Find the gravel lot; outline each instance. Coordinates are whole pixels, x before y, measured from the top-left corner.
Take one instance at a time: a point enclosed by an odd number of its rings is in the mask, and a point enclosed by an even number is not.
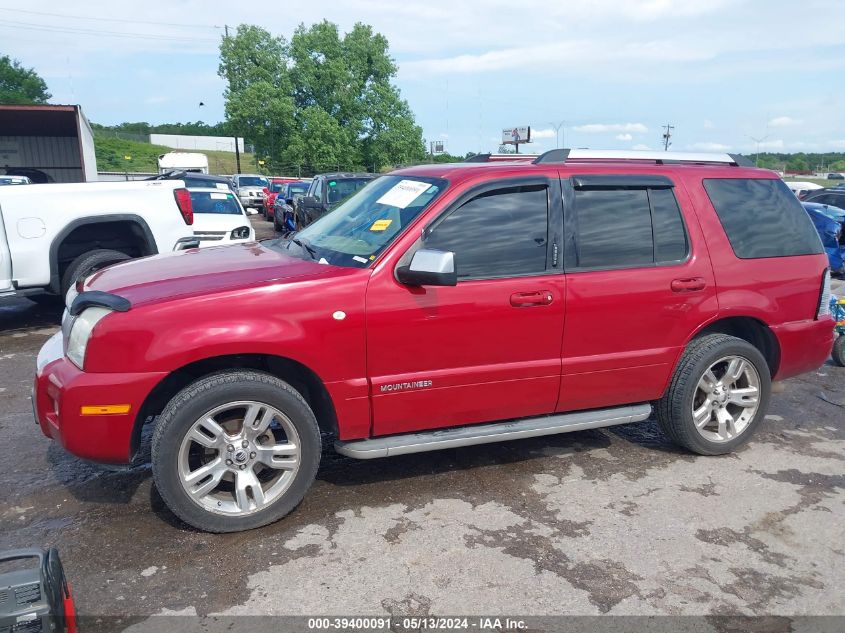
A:
[[[733,456],[694,457],[667,444],[653,421],[609,429],[367,462],[345,459],[327,449],[317,482],[298,510],[278,524],[247,533],[214,536],[187,529],[167,511],[153,488],[147,466],[115,473],[81,462],[42,436],[32,418],[29,394],[37,349],[57,328],[58,314],[22,300],[0,300],[0,531],[0,547],[59,546],[82,614],[137,616],[170,612],[242,614],[498,614],[843,615],[845,576],[845,370],[832,366],[786,382],[773,399],[770,414],[752,442]],[[252,216],[261,238],[273,233],[270,223]]]

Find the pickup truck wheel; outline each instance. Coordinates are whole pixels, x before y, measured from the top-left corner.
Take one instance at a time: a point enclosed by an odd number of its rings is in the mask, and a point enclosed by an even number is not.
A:
[[[728,453],[746,442],[764,416],[768,406],[771,388],[770,370],[762,354],[753,346],[742,339],[722,334],[712,334],[693,340],[683,354],[667,391],[657,404],[657,420],[671,440],[693,452],[704,455],[715,455]]]
[[[83,254],[74,259],[65,271],[61,281],[61,293],[63,298],[66,294],[68,289],[80,279],[88,276],[101,269],[116,263],[132,259],[129,255],[119,251],[108,249],[96,249]]]
[[[845,367],[845,334],[837,336],[837,337],[834,343],[831,356],[835,364],[841,367]]]
[[[152,440],[152,465],[155,484],[165,503],[184,522],[201,530],[218,533],[246,530],[272,523],[291,512],[300,502],[315,479],[321,456],[321,440],[315,416],[301,395],[287,383],[269,374],[251,370],[233,370],[210,375],[186,387],[167,404],[158,421]]]

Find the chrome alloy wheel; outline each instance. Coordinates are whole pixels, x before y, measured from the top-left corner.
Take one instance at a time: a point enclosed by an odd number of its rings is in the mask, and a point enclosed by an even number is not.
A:
[[[181,442],[178,457],[178,475],[183,489],[193,501],[208,511],[229,516],[246,516],[259,511],[276,501],[292,483],[300,467],[300,439],[290,419],[276,408],[253,400],[226,403],[209,411],[193,424]]]
[[[692,404],[692,417],[699,434],[709,441],[719,443],[731,441],[743,433],[754,418],[759,406],[760,392],[760,377],[754,365],[745,358],[738,356],[726,356],[716,361],[704,373],[698,383]]]

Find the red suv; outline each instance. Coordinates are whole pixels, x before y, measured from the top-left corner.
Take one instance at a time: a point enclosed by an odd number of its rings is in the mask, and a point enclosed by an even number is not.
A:
[[[671,440],[702,456],[727,453],[747,441],[766,413],[772,382],[820,367],[831,352],[834,323],[828,312],[829,274],[820,241],[801,205],[773,172],[748,167],[733,156],[555,150],[532,161],[418,166],[377,178],[333,211],[289,239],[175,253],[120,264],[94,274],[70,294],[62,331],[46,344],[38,356],[34,403],[41,430],[78,456],[109,463],[128,463],[138,451],[143,426],[154,423],[152,462],[155,484],[168,506],[188,524],[215,533],[266,525],[292,511],[312,484],[321,458],[321,431],[334,434],[338,453],[364,459],[623,424],[655,416]]]

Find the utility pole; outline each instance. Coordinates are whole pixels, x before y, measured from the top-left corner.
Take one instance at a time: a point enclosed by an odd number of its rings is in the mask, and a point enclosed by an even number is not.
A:
[[[551,122],[550,125],[555,129],[556,135],[556,148],[560,148],[559,137],[559,131],[565,126],[565,121],[560,121],[559,123]],[[565,135],[565,128],[564,130],[564,137]]]
[[[769,138],[769,134],[765,135],[765,136],[758,138],[748,135],[749,140],[750,139],[756,143],[755,160],[755,166],[758,166],[760,144]]]
[[[668,149],[671,144],[670,140],[674,126],[670,124],[666,124],[668,125],[662,126],[666,129],[662,136],[664,143],[664,151],[668,151]]]

